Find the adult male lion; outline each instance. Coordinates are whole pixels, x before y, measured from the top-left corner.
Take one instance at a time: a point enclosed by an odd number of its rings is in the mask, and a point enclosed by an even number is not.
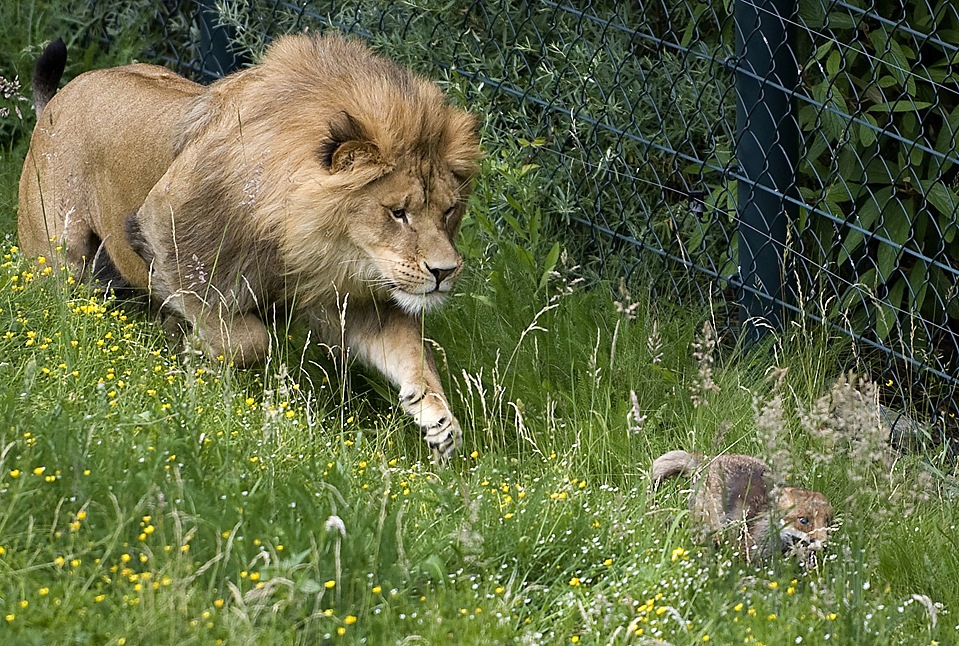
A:
[[[335,36],[316,37],[301,35],[280,38],[260,63],[204,88],[161,67],[140,64],[84,73],[54,95],[67,53],[61,42],[50,45],[38,62],[33,78],[38,119],[20,183],[18,226],[21,247],[26,254],[56,256],[59,247],[72,271],[148,292],[152,301],[191,328],[205,353],[248,365],[265,359],[271,341],[263,316],[274,305],[302,314],[333,343],[340,343],[341,327],[351,354],[380,370],[399,387],[399,401],[421,427],[437,458],[449,457],[461,443],[461,430],[447,403],[431,354],[421,341],[421,315],[444,301],[461,271],[463,261],[453,246],[480,154],[475,118],[446,104],[440,89],[354,41]]]

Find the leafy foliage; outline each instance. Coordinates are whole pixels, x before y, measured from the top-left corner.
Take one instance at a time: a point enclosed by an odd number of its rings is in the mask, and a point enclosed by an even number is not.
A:
[[[850,314],[855,329],[890,344],[913,343],[919,352],[931,344],[956,359],[955,343],[944,344],[959,319],[959,304],[950,286],[955,284],[959,259],[953,242],[959,229],[959,147],[959,76],[956,72],[959,53],[954,35],[959,33],[959,13],[951,0],[906,3],[880,2],[861,9],[857,3],[830,8],[818,0],[801,3],[804,27],[799,33],[810,55],[804,61],[802,79],[804,94],[798,116],[806,141],[800,171],[805,209],[799,227],[807,260],[828,268],[827,278],[811,279],[840,297],[834,307]],[[907,329],[912,337],[907,341],[901,337]]]

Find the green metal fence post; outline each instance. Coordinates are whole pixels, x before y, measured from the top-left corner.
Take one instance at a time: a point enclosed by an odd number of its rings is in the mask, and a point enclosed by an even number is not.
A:
[[[780,330],[784,322],[784,311],[781,305],[786,297],[784,259],[788,221],[796,216],[796,205],[784,199],[794,193],[798,148],[798,131],[793,94],[798,81],[798,66],[793,48],[796,0],[735,0],[737,72],[737,155],[740,172],[738,187],[738,250],[742,294],[741,305],[744,333],[747,338],[758,339],[770,329]]]
[[[233,34],[231,30],[219,24],[217,15],[218,11],[214,0],[199,0],[198,4],[200,40],[200,74],[203,82],[212,82],[239,68],[243,62],[230,47]]]

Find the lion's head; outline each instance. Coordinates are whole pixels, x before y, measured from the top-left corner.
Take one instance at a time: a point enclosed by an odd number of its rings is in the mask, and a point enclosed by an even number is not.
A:
[[[438,87],[370,51],[362,44],[336,37],[318,38],[298,36],[281,39],[270,49],[262,63],[247,74],[234,75],[216,84],[185,111],[178,148],[201,151],[196,158],[228,160],[230,164],[187,164],[190,174],[209,172],[194,183],[209,204],[227,205],[238,211],[228,219],[249,224],[229,234],[274,241],[287,285],[295,283],[299,303],[329,302],[333,291],[391,301],[410,314],[432,309],[444,301],[460,273],[463,261],[454,246],[480,156],[476,118],[447,104]]]

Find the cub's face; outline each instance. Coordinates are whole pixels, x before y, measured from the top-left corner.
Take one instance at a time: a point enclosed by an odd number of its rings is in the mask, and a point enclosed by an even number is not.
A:
[[[400,166],[363,189],[362,206],[355,225],[348,231],[352,241],[366,256],[366,277],[376,292],[387,297],[411,315],[437,308],[446,300],[462,270],[463,262],[454,245],[466,205],[468,181],[460,180],[441,163]]]
[[[834,510],[828,500],[821,493],[809,490],[796,488],[783,488],[778,503],[781,514],[781,535],[784,547],[795,547],[805,551],[819,551],[824,549],[834,517]]]

